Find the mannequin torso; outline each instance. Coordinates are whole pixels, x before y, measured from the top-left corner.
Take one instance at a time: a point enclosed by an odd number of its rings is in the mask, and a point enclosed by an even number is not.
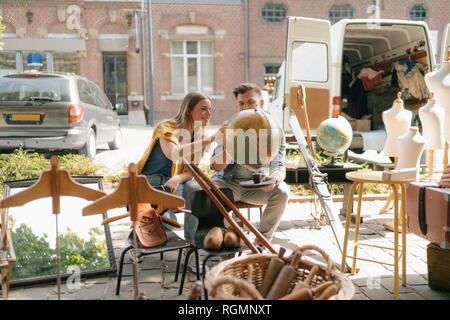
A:
[[[440,68],[436,71],[431,72],[425,75],[425,81],[430,91],[435,93],[435,97],[437,102],[445,111],[445,118],[444,122],[445,126],[444,131],[444,138],[446,142],[450,141],[450,61],[445,61],[447,62],[442,62]]]
[[[419,172],[419,164],[420,158],[424,149],[425,144],[426,140],[420,134],[417,127],[411,127],[408,132],[404,135],[398,138],[398,142],[399,152],[398,160],[397,169],[413,168],[415,167]]]
[[[426,140],[425,149],[428,150],[438,150],[443,148],[444,144],[444,119],[445,113],[444,109],[437,104],[436,99],[432,98],[423,106],[419,110],[419,116],[422,123],[423,131],[423,136]]]
[[[387,110],[382,113],[382,118],[386,129],[387,137],[384,147],[383,151],[386,156],[394,157],[398,157],[398,138],[406,134],[410,125],[412,118],[412,112],[407,110],[403,108],[403,101],[399,98],[394,101],[392,108]]]

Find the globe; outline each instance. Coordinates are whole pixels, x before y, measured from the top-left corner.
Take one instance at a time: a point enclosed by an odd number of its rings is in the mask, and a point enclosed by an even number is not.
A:
[[[281,145],[282,137],[281,130],[270,116],[260,108],[250,109],[241,111],[233,115],[229,121],[224,137],[224,149],[235,163],[243,165],[256,172],[262,168],[266,167],[278,152]]]
[[[347,150],[351,143],[353,134],[351,126],[349,122],[343,117],[339,116],[338,118],[330,118],[322,122],[317,129],[316,133],[317,137],[317,142],[322,149],[323,149],[325,154],[331,156],[336,156],[342,154]]]

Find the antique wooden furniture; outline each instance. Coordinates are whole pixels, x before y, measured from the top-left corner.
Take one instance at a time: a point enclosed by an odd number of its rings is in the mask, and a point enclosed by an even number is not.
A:
[[[59,249],[58,218],[60,211],[60,196],[70,196],[79,197],[88,200],[95,200],[105,195],[104,192],[86,187],[74,181],[67,170],[59,170],[59,161],[56,156],[52,156],[50,161],[51,165],[51,170],[42,172],[38,181],[30,187],[18,193],[3,199],[0,203],[0,208],[6,208],[10,207],[21,206],[31,201],[42,198],[48,197],[52,197],[52,213],[55,214],[56,228],[56,253],[57,277],[58,299],[61,299],[61,290],[60,261]]]
[[[184,206],[184,199],[180,197],[161,191],[157,190],[150,186],[145,176],[141,175],[137,175],[137,169],[136,164],[130,163],[128,168],[129,176],[121,179],[118,187],[113,193],[106,195],[89,205],[83,208],[82,214],[84,216],[106,212],[106,210],[127,205],[129,206],[129,213],[120,216],[123,217],[129,216],[132,223],[133,235],[132,245],[134,252],[134,262],[133,266],[134,276],[134,298],[138,299],[139,294],[138,281],[138,256],[137,252],[138,246],[136,232],[137,210],[137,203],[149,203],[153,205],[159,205],[166,209],[171,209],[185,211],[180,207]]]
[[[402,263],[402,285],[406,286],[406,237],[405,210],[406,184],[414,180],[413,178],[409,179],[400,179],[396,181],[391,180],[387,181],[383,180],[382,171],[358,171],[345,174],[348,179],[353,181],[348,202],[344,242],[344,247],[342,253],[342,260],[341,271],[344,272],[347,258],[353,258],[351,274],[356,274],[356,259],[394,266],[394,298],[398,299],[399,288],[398,284],[399,270],[399,260],[401,257]],[[359,242],[359,230],[360,224],[359,222],[361,211],[363,188],[364,183],[387,184],[391,186],[394,196],[394,248],[383,247],[377,245]],[[385,249],[394,250],[394,263],[382,262],[376,260],[358,257],[357,252],[358,247],[363,245]],[[350,223],[350,215],[353,205],[353,196],[357,187],[359,188],[357,213],[353,249],[353,256],[347,255]],[[400,217],[401,221],[399,223],[398,204],[399,192],[396,187],[399,185],[401,194]],[[400,225],[402,232],[402,237],[401,254],[399,254],[399,237]]]
[[[12,265],[16,260],[14,248],[11,237],[11,232],[6,228],[5,210],[1,208],[1,224],[0,255],[0,270],[1,274],[2,294],[3,300],[7,300],[12,269]]]

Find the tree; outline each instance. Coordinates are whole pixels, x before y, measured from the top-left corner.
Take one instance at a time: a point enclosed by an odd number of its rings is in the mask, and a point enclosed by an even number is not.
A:
[[[2,22],[2,17],[0,14],[0,41],[3,37],[3,32],[5,31],[5,27]],[[3,44],[1,41],[0,43],[0,50],[1,52],[3,48]]]
[[[13,266],[11,279],[22,279],[56,274],[56,250],[50,247],[47,234],[40,236],[35,235],[31,228],[23,223],[18,227],[14,229],[15,223],[14,219],[9,216],[11,235],[15,250],[17,259]],[[61,266],[61,273],[66,273],[69,266],[74,265],[78,266],[82,271],[109,267],[109,261],[107,248],[103,230],[98,227],[89,229],[89,240],[85,240],[69,228],[67,228],[67,233],[59,235],[60,256]]]

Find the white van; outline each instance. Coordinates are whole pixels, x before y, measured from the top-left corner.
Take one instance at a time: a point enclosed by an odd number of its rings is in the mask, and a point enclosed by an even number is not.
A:
[[[330,21],[297,17],[288,17],[286,57],[280,69],[269,111],[275,120],[288,134],[291,130],[288,122],[290,114],[290,89],[301,84],[305,87],[308,116],[311,130],[315,128],[324,120],[330,117],[336,112],[344,112],[357,119],[366,112],[365,118],[370,118],[371,131],[384,130],[381,115],[382,111],[390,108],[400,89],[407,109],[416,110],[427,102],[428,89],[407,88],[401,90],[395,81],[395,65],[400,64],[415,64],[420,67],[421,75],[436,69],[435,54],[427,24],[423,22],[398,20],[344,19],[331,26]],[[359,76],[364,67],[371,72],[376,71],[379,83],[369,91],[362,92]],[[450,32],[448,24],[444,33],[441,58],[445,57],[445,53],[449,45]],[[349,84],[353,81],[351,91]],[[364,110],[360,110],[362,105]]]

